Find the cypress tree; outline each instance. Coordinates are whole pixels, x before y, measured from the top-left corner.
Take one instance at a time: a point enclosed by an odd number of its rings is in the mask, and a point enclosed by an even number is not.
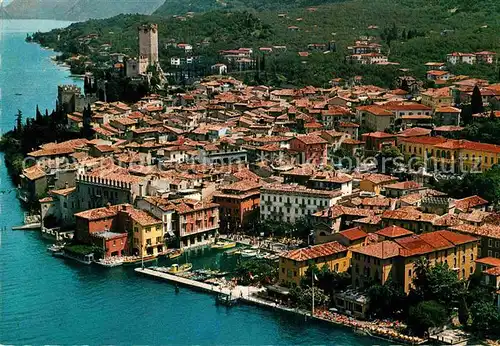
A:
[[[18,112],[16,118],[16,127],[18,132],[21,133],[22,133],[23,125],[23,115],[21,110],[18,110]]]
[[[41,124],[43,119],[42,120],[42,115],[39,109],[39,107],[37,104],[36,109],[36,118],[35,116],[36,121],[34,121],[38,124]]]
[[[479,87],[476,85],[473,90],[471,100],[471,108],[472,114],[482,113],[484,112],[484,108],[482,100],[482,96]]]

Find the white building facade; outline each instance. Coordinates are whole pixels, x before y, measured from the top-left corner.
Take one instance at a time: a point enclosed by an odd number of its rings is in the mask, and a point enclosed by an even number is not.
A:
[[[330,207],[336,204],[338,200],[343,196],[341,190],[330,191],[311,189],[303,186],[292,184],[271,184],[265,186],[261,189],[260,208],[260,214],[261,220],[270,220],[293,223],[316,212]]]

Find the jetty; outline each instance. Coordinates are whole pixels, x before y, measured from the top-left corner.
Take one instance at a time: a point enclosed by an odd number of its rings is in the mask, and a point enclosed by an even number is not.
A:
[[[321,314],[319,310],[312,316],[311,312],[297,308],[293,308],[279,304],[275,302],[260,298],[257,293],[265,291],[265,288],[259,288],[251,286],[236,286],[232,288],[219,286],[214,285],[158,271],[148,268],[135,268],[136,273],[156,279],[170,282],[175,285],[177,291],[180,285],[193,289],[206,292],[216,296],[216,303],[222,305],[231,306],[239,302],[303,316],[306,320],[309,319],[348,328],[357,333],[379,339],[400,344],[415,345],[419,345],[425,343],[426,339],[415,338],[403,336],[400,338],[392,337],[389,335],[379,335],[374,325],[367,322],[363,322],[352,319],[347,316],[343,316],[346,321],[338,321],[327,318]]]
[[[136,273],[156,279],[167,281],[180,286],[183,286],[202,291],[216,295],[220,295],[220,294],[233,297],[240,299],[247,298],[252,294],[264,290],[254,287],[240,286],[236,286],[233,288],[219,286],[182,277],[163,272],[158,271],[148,268],[135,268]]]
[[[32,223],[19,226],[14,226],[13,225],[12,230],[39,230],[41,227],[41,223],[39,222],[34,222],[36,223]]]

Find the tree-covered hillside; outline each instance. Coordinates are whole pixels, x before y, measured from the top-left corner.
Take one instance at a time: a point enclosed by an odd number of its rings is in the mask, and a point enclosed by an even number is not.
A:
[[[425,78],[425,63],[429,61],[445,61],[447,54],[454,51],[471,52],[486,50],[495,51],[500,54],[500,1],[490,0],[376,0],[349,0],[342,2],[317,6],[315,11],[308,7],[274,11],[215,11],[178,18],[156,15],[148,16],[124,15],[104,20],[95,20],[73,24],[68,28],[37,36],[37,40],[60,51],[87,54],[86,46],[78,43],[76,39],[92,32],[99,34],[99,38],[89,44],[97,47],[103,43],[111,43],[112,51],[126,53],[132,56],[137,55],[137,26],[142,23],[153,22],[159,24],[160,55],[163,66],[168,66],[170,57],[180,54],[178,50],[165,47],[169,43],[191,43],[194,47],[193,54],[203,56],[207,65],[217,62],[219,50],[250,47],[258,51],[258,47],[287,46],[287,53],[266,55],[263,69],[265,73],[257,78],[259,82],[268,83],[314,84],[325,86],[332,77],[349,78],[358,75],[363,76],[366,83],[372,83],[383,86],[390,86],[401,69],[409,69],[408,73],[420,79]],[[382,49],[392,62],[399,62],[400,66],[357,65],[346,62],[347,47],[361,36],[372,36],[383,45]],[[453,66],[451,72],[498,81],[498,68],[494,65],[477,65],[471,66]],[[313,53],[307,58],[300,58],[297,53],[308,49],[310,43],[328,43],[332,41],[336,42],[336,51],[327,53],[319,52]],[[298,31],[290,31],[289,26],[298,26]]]
[[[347,0],[275,0],[273,1],[265,0],[184,0],[166,0],[162,6],[154,13],[160,15],[179,15],[188,12],[205,12],[215,10],[254,10],[256,11],[283,10],[295,8],[301,8],[345,1]]]
[[[163,4],[164,0],[129,0],[121,1],[99,0],[12,0],[5,8],[9,16],[13,18],[32,19],[48,19],[69,20],[73,21],[78,20],[86,20],[90,18],[108,18],[123,13],[135,13],[150,14]]]

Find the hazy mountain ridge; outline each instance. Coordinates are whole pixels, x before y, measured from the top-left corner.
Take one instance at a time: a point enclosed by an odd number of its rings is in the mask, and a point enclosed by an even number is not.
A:
[[[205,12],[213,10],[254,10],[258,11],[279,10],[284,10],[303,7],[316,6],[333,3],[342,2],[348,0],[166,0],[163,5],[158,8],[154,13],[158,15],[179,15],[184,14],[187,12]]]
[[[150,14],[163,4],[164,0],[125,0],[121,1],[111,0],[13,0],[4,8],[12,18],[27,19],[53,19],[79,21],[91,18],[98,19],[111,17],[123,13],[131,13]]]

